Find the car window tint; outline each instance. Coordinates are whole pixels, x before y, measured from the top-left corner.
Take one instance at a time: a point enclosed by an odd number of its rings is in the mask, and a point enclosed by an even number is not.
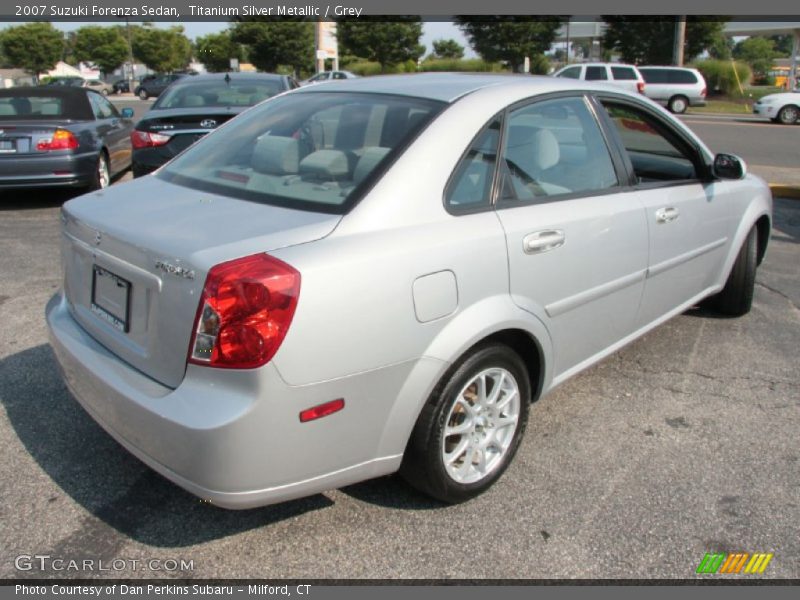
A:
[[[0,98],[0,118],[5,117],[45,118],[50,117],[59,117],[63,116],[63,103],[61,98],[48,96],[32,96],[26,97],[16,96],[18,97]]]
[[[691,71],[683,70],[671,70],[668,75],[669,83],[682,84],[693,84],[697,83],[697,78],[695,74]]]
[[[639,68],[640,72],[646,83],[653,84],[663,84],[668,82],[668,70],[664,69],[650,68]]]
[[[371,185],[376,174],[395,159],[398,153],[444,107],[443,103],[424,99],[376,94],[314,92],[278,97],[242,114],[177,157],[159,172],[158,177],[180,185],[219,194],[293,208],[332,213],[344,213]]]
[[[608,78],[606,68],[605,66],[587,66],[586,69],[585,80],[607,80]]]
[[[604,190],[618,185],[618,180],[609,151],[599,126],[583,97],[553,99],[535,103],[513,111],[507,119],[503,157],[501,162],[502,180],[500,200],[506,202],[538,202],[554,196]]]
[[[472,208],[489,205],[494,171],[501,126],[501,120],[497,117],[477,136],[455,170],[447,190],[446,199],[448,206],[457,209]]]
[[[633,68],[629,67],[625,67],[611,66],[612,77],[616,80],[638,80],[637,75]]]
[[[578,79],[580,78],[581,70],[581,66],[576,66],[574,67],[570,67],[562,71],[558,75],[558,77]]]
[[[657,182],[693,179],[697,177],[695,165],[690,154],[679,146],[674,140],[667,125],[654,117],[630,106],[606,102],[602,102],[615,125],[632,164],[636,177],[640,183]]]

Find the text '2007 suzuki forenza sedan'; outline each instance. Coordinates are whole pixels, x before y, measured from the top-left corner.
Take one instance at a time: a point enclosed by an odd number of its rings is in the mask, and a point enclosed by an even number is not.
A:
[[[223,507],[245,508],[302,496],[399,470],[412,485],[446,502],[464,501],[488,488],[508,467],[524,431],[531,402],[616,349],[707,297],[723,313],[740,316],[751,308],[756,267],[766,251],[771,215],[771,192],[733,155],[713,155],[692,133],[661,108],[637,94],[565,79],[468,75],[423,75],[365,78],[288,92],[245,112],[147,178],[71,200],[63,208],[64,286],[46,307],[52,344],[72,394],[111,435],[153,469],[195,494]]]

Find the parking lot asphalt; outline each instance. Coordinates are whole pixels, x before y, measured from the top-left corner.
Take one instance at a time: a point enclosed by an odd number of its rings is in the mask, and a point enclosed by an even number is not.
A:
[[[773,236],[767,259],[759,269],[753,311],[742,319],[725,319],[699,309],[682,314],[553,392],[533,407],[526,437],[512,467],[498,484],[477,500],[458,506],[443,506],[416,493],[396,477],[386,477],[296,501],[249,511],[230,512],[204,504],[143,466],[108,437],[73,400],[61,381],[46,335],[42,308],[60,284],[58,212],[67,194],[0,195],[0,446],[4,456],[0,471],[0,578],[80,577],[511,578],[692,578],[705,552],[772,552],[773,557],[764,578],[800,578],[800,438],[800,375],[797,361],[800,335],[800,202],[777,200]],[[117,564],[122,569],[66,571],[47,565],[20,571],[18,556],[37,555]],[[176,570],[165,568],[165,559],[185,562]]]

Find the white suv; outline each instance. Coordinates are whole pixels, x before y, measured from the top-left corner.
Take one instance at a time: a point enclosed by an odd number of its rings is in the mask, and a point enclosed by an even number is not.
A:
[[[605,81],[610,84],[634,92],[645,93],[645,81],[636,66],[617,63],[586,63],[566,66],[554,73],[555,77],[569,78],[590,81]]]

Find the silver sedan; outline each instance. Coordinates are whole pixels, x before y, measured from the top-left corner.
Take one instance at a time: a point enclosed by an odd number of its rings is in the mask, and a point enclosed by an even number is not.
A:
[[[489,488],[507,469],[523,436],[531,404],[562,382],[679,313],[703,301],[728,317],[744,315],[752,305],[755,272],[768,247],[772,202],[769,188],[734,155],[714,155],[683,124],[640,95],[580,81],[552,78],[435,74],[356,79],[284,93],[239,115],[150,176],[72,200],[63,209],[64,288],[46,306],[52,345],[72,394],[115,439],[152,468],[194,494],[222,507],[245,508],[299,497],[398,471],[415,487],[448,503],[466,500]]]

